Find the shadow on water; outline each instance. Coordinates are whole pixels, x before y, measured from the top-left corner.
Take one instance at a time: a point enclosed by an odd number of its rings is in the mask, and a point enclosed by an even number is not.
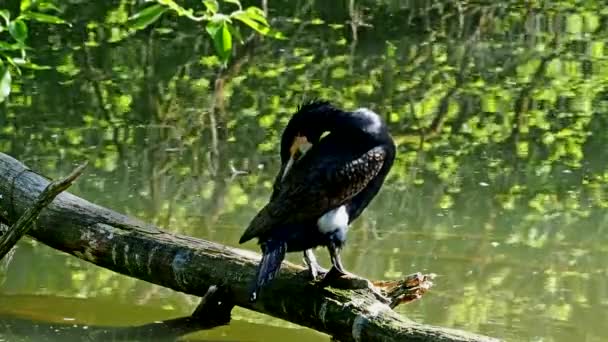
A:
[[[3,305],[0,315],[0,338],[9,341],[160,341],[199,341],[203,342],[222,341],[239,341],[274,340],[288,333],[294,341],[308,341],[312,338],[321,338],[321,334],[303,329],[294,329],[274,327],[238,320],[231,321],[230,326],[216,327],[211,331],[209,323],[201,322],[190,316],[162,320],[152,320],[145,323],[146,318],[163,316],[162,310],[143,306],[137,307],[113,304],[106,301],[48,296],[2,296],[0,301]],[[113,317],[111,313],[99,315],[99,305],[110,306],[121,315]],[[250,331],[257,331],[252,340]],[[126,320],[122,316],[131,318]]]
[[[58,6],[72,26],[32,27],[30,44],[37,53],[38,63],[53,67],[18,79],[9,103],[0,106],[0,149],[50,177],[65,174],[84,159],[91,161],[88,172],[70,189],[81,197],[181,233],[235,245],[243,229],[268,198],[278,163],[278,138],[290,114],[304,98],[324,97],[347,109],[365,105],[384,115],[398,144],[398,158],[382,192],[351,230],[343,256],[347,269],[375,279],[393,279],[417,271],[438,273],[437,286],[421,300],[399,309],[409,317],[422,322],[466,329],[511,340],[600,341],[608,339],[607,235],[608,181],[608,120],[606,47],[608,18],[602,2],[590,1],[573,5],[568,1],[522,4],[510,2],[478,4],[436,1],[268,1],[273,25],[287,35],[288,41],[262,39],[234,75],[224,78],[208,38],[192,23],[172,17],[134,35],[125,35],[120,21],[130,6],[119,0],[88,4],[67,0]],[[11,315],[29,323],[54,321],[48,317],[71,317],[86,324],[131,326],[188,315],[196,305],[197,299],[103,270],[49,249],[34,241],[24,240],[2,272],[1,295],[44,295],[37,306],[11,303]],[[232,325],[197,334],[209,339],[282,341],[286,338],[326,341],[328,337],[244,310],[236,310]],[[89,309],[80,311],[70,302],[54,302],[63,297],[75,298]],[[43,317],[25,317],[14,310],[24,305]],[[62,315],[49,314],[50,308],[62,308]],[[318,253],[323,263],[329,263],[325,253]],[[138,315],[128,310],[145,307]],[[298,254],[288,258],[300,263]],[[244,247],[258,250],[253,242]]]

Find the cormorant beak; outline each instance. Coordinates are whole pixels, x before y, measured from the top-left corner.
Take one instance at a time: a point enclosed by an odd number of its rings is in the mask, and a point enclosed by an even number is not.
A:
[[[281,179],[283,180],[293,165],[295,161],[302,157],[312,146],[312,145],[305,136],[297,135],[294,140],[290,149],[290,158],[287,163],[284,169],[283,174]]]

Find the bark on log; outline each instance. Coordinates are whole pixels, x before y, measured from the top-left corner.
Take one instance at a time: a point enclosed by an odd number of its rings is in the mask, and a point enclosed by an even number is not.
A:
[[[156,227],[91,203],[64,191],[43,211],[28,235],[49,246],[113,271],[193,295],[204,296],[212,284],[228,289],[233,304],[276,317],[326,333],[342,341],[497,341],[492,338],[457,330],[420,324],[405,319],[388,306],[377,301],[371,293],[364,291],[353,291],[324,288],[310,284],[304,268],[290,263],[284,263],[280,274],[253,305],[248,302],[248,289],[259,259],[257,253],[227,246],[204,240],[162,231]],[[19,161],[0,153],[0,223],[11,224],[30,207],[49,182],[45,178],[29,170]]]
[[[67,176],[49,184],[41,194],[32,207],[25,211],[23,215],[0,237],[0,260],[16,245],[23,235],[25,235],[30,228],[32,224],[38,217],[41,211],[60,193],[67,189],[82,172],[86,166],[86,162],[74,170]]]

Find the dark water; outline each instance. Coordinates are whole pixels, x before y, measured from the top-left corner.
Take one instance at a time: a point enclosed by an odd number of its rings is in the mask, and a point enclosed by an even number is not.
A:
[[[271,23],[290,39],[264,40],[245,52],[237,47],[237,68],[221,72],[202,27],[177,17],[167,17],[150,29],[128,36],[122,25],[132,2],[107,1],[94,4],[66,0],[60,7],[72,26],[32,26],[30,42],[36,62],[53,68],[16,77],[10,102],[0,105],[0,149],[52,178],[66,173],[83,160],[92,161],[87,172],[71,190],[84,198],[182,233],[234,245],[247,222],[266,201],[277,166],[277,139],[292,110],[304,99],[323,96],[348,109],[366,105],[384,115],[399,146],[398,159],[383,191],[352,229],[343,257],[348,270],[375,279],[394,279],[416,271],[438,273],[435,287],[420,301],[400,308],[404,315],[421,322],[469,330],[516,341],[602,341],[608,339],[607,225],[608,189],[608,103],[607,14],[601,2],[558,1],[540,5],[495,4],[458,6],[428,1],[353,1],[355,10],[349,10],[349,2],[299,1],[269,1]],[[7,266],[0,287],[0,340],[80,340],[98,326],[136,326],[190,314],[198,299],[99,269],[30,240],[24,240]],[[186,336],[184,340],[271,341],[327,341],[329,337],[258,314],[236,309],[232,325]]]

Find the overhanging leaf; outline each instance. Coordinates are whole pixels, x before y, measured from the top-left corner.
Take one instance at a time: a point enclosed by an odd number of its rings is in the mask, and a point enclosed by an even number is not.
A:
[[[21,13],[25,12],[26,10],[30,8],[31,4],[31,1],[29,0],[21,0],[20,5],[20,9]]]
[[[229,25],[231,25],[226,21],[220,21],[216,22],[209,22],[207,26],[206,25],[206,30],[212,38],[216,52],[221,61],[226,62],[229,58],[232,51],[232,35],[230,31]]]
[[[67,22],[66,21],[56,16],[46,14],[37,12],[27,12],[26,14],[22,15],[22,17],[34,20],[40,22],[48,23],[53,24],[64,24]]]
[[[145,28],[159,19],[161,15],[167,11],[167,7],[163,6],[159,4],[156,4],[146,8],[130,17],[128,23],[129,26],[137,30],[140,30]]]
[[[265,26],[269,26],[265,14],[262,9],[252,6],[248,7],[245,11],[249,16],[250,18],[259,22],[265,25]]]
[[[4,101],[10,94],[11,88],[11,77],[10,72],[8,67],[0,71],[1,78],[0,79],[0,103]]]
[[[24,21],[18,19],[11,22],[8,27],[9,31],[9,32],[14,39],[19,42],[23,44],[24,44],[26,39],[27,39],[28,31],[27,26]]]
[[[5,24],[8,25],[9,25],[10,21],[10,12],[8,10],[4,9],[2,10],[0,10],[0,17],[1,17],[5,20]]]
[[[250,16],[250,14],[244,11],[236,11],[231,14],[231,17],[236,19],[242,22],[259,33],[263,35],[267,34],[269,32],[269,28],[267,24],[262,23],[255,20]]]
[[[15,51],[20,49],[19,45],[17,44],[12,44],[1,41],[0,42],[0,51]]]
[[[217,13],[219,9],[219,5],[217,1],[215,0],[203,0],[203,2],[207,10],[213,14]]]

